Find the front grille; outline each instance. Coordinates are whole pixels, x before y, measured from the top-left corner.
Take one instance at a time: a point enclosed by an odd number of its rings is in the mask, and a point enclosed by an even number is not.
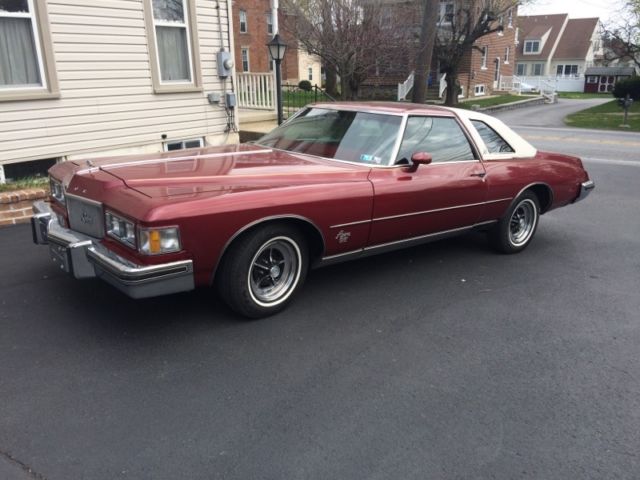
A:
[[[70,229],[97,238],[102,238],[104,235],[104,217],[102,204],[90,201],[77,197],[67,195],[66,202],[69,218]]]

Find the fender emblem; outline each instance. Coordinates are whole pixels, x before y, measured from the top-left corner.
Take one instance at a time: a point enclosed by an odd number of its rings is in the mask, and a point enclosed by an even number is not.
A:
[[[346,243],[350,239],[351,233],[352,232],[345,232],[344,230],[340,230],[336,236],[337,237],[335,237],[338,242],[338,243],[342,244]]]

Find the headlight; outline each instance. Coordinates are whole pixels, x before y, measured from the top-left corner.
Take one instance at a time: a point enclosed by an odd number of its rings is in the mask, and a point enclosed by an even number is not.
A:
[[[148,255],[152,255],[176,252],[181,250],[181,246],[178,227],[168,227],[164,228],[139,228],[139,251],[144,254]]]
[[[134,223],[111,212],[107,211],[105,214],[105,224],[107,235],[108,235],[125,244],[133,248],[137,247],[136,246],[135,224]]]
[[[65,205],[65,197],[64,188],[61,182],[50,177],[50,189],[52,197],[59,202]]]

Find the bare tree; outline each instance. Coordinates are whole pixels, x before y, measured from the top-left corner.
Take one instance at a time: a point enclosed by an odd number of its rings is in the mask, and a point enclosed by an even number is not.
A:
[[[422,22],[420,30],[420,38],[416,56],[416,65],[412,95],[412,102],[417,103],[424,103],[426,98],[426,93],[427,81],[430,69],[435,42],[438,16],[440,7],[440,0],[422,0]]]
[[[334,70],[340,79],[341,95],[343,99],[356,99],[361,84],[380,65],[392,61],[394,52],[406,46],[406,37],[392,26],[398,24],[389,17],[395,15],[395,10],[386,5],[384,0],[283,0],[281,5],[288,13],[282,27],[291,32],[305,50],[320,57],[328,68]]]
[[[454,3],[454,11],[440,19],[435,42],[435,49],[442,73],[446,73],[446,80],[447,86],[445,103],[450,106],[458,104],[459,84],[458,77],[464,58],[471,53],[473,48],[480,49],[474,45],[478,39],[502,29],[498,21],[499,17],[506,14],[508,10],[524,2],[515,0],[459,0]]]
[[[604,29],[605,47],[605,62],[610,63],[615,61],[628,62],[635,64],[636,68],[640,69],[640,0],[632,0],[626,3],[625,14],[620,16],[625,20],[608,25]]]

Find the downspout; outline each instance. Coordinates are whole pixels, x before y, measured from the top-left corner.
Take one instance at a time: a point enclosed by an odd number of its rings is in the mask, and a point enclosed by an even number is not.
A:
[[[237,92],[237,82],[235,72],[236,72],[235,61],[235,48],[233,32],[233,25],[231,17],[232,5],[232,0],[226,0],[227,27],[229,50],[234,62],[233,73],[234,73],[231,77],[231,92]],[[218,8],[218,17],[220,41],[220,48],[224,51],[224,43],[222,30],[222,26],[220,4],[220,0],[215,0]],[[237,132],[239,130],[238,115],[234,115],[234,124]]]

